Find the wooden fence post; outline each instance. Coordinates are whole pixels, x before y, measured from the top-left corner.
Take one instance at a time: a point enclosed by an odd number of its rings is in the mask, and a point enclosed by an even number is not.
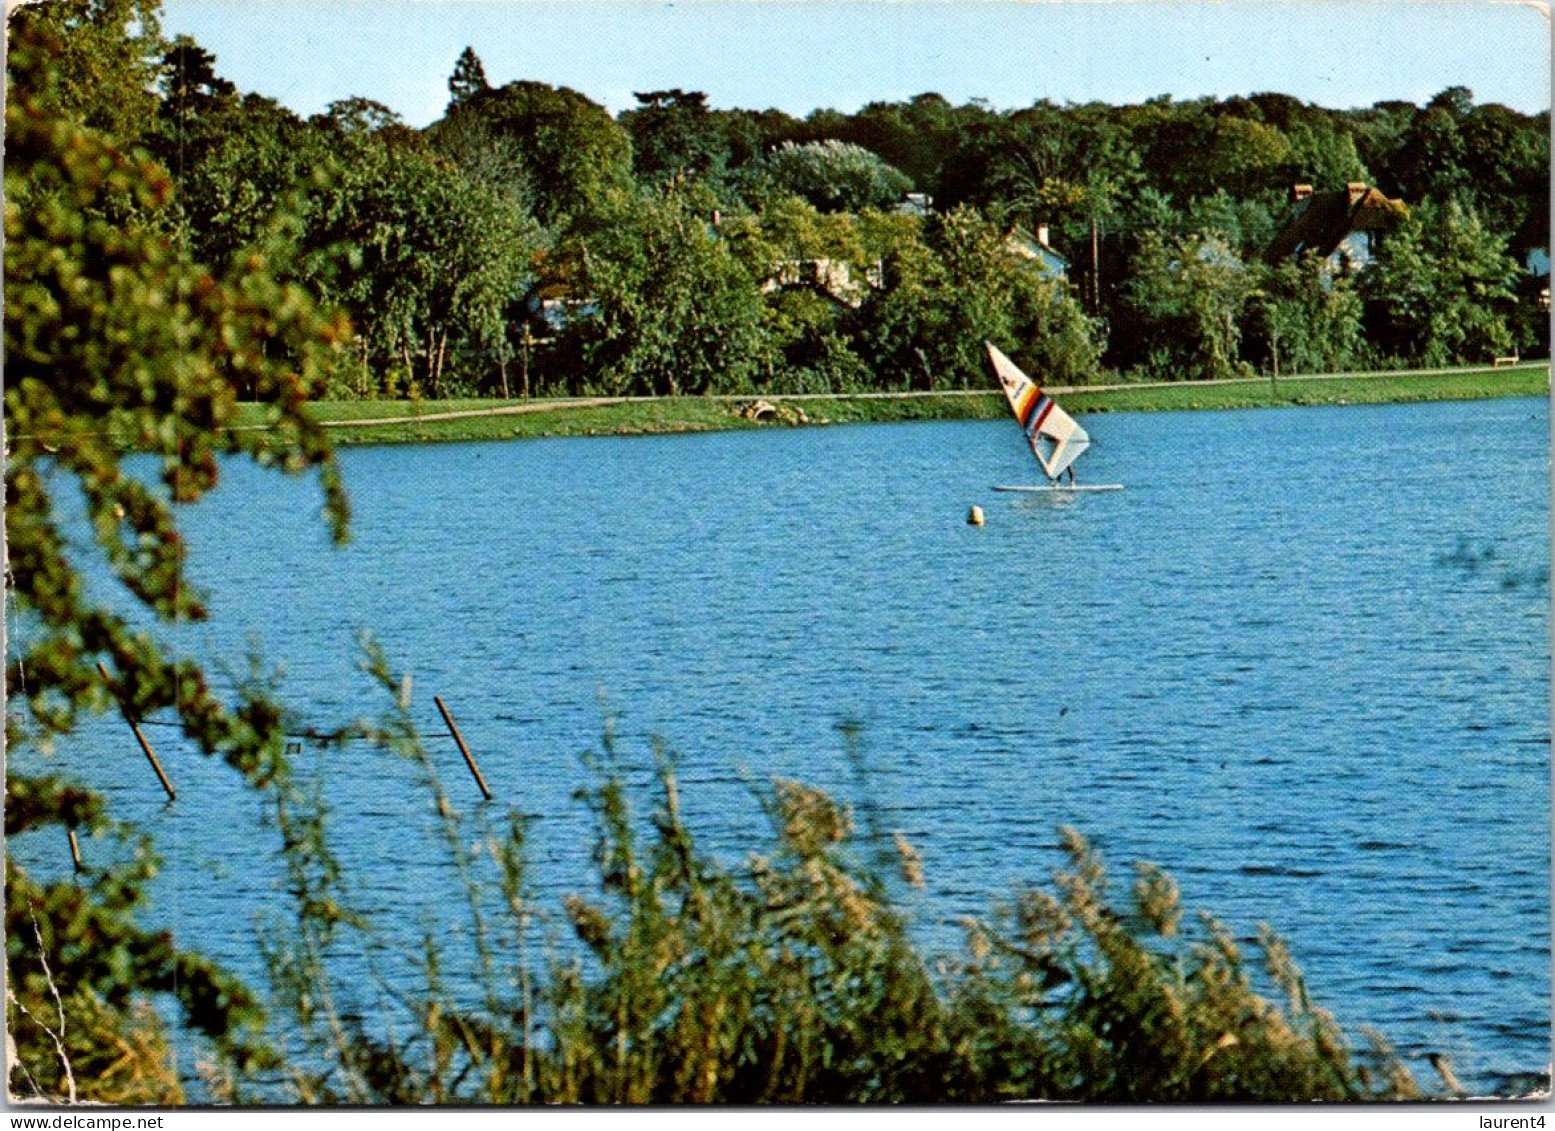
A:
[[[129,714],[120,700],[121,714],[130,727],[142,750],[156,774],[170,801],[176,800],[176,793],[154,752],[137,723]],[[97,668],[112,691],[112,679],[104,664],[98,660]]]
[[[442,698],[434,694],[434,700],[470,771],[486,800],[491,800],[493,796],[474,758],[466,744]]]

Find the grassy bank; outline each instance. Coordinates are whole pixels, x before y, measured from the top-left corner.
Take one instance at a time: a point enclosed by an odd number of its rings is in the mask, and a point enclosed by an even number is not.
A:
[[[1273,383],[1266,381],[1154,386],[1092,393],[1079,391],[1064,396],[1064,405],[1077,412],[1144,411],[1396,403],[1549,395],[1549,363],[1540,363],[1500,369],[1480,368],[1441,372],[1388,374],[1382,373],[1292,378]]]
[[[825,397],[762,397],[779,410],[773,418],[759,423],[745,415],[755,398],[584,398],[528,402],[509,400],[319,402],[313,409],[343,445],[529,438],[553,436],[656,434],[799,425],[962,419],[999,419],[1007,412],[1001,395],[990,393],[928,393]],[[1065,406],[1075,413],[1089,413],[1390,403],[1548,395],[1549,363],[1539,362],[1513,367],[1403,373],[1382,373],[1209,383],[1119,385],[1061,393]],[[262,408],[251,405],[246,421],[251,426],[263,426]]]

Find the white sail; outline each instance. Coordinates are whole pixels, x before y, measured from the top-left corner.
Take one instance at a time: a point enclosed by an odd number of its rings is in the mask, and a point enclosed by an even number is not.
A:
[[[1056,480],[1091,444],[1087,433],[1004,354],[990,343],[985,342],[988,357],[1015,416],[1024,431],[1033,452],[1049,479]]]

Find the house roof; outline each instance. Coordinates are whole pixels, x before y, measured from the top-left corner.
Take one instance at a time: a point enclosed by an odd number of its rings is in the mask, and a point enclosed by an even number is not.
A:
[[[1006,246],[1012,251],[1024,258],[1041,262],[1046,269],[1062,273],[1067,271],[1070,265],[1070,261],[1044,241],[1019,225],[1013,225],[1007,236]]]
[[[1299,199],[1284,226],[1269,245],[1265,258],[1272,263],[1309,251],[1325,258],[1333,253],[1351,232],[1385,229],[1392,226],[1405,212],[1405,204],[1363,184],[1351,183],[1344,190],[1309,192]]]

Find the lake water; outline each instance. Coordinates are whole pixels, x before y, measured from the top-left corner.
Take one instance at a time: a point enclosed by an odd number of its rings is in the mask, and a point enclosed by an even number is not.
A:
[[[598,743],[606,700],[635,780],[646,780],[655,736],[678,753],[686,810],[705,843],[731,862],[766,843],[747,782],[781,774],[873,802],[921,851],[929,885],[914,912],[928,937],[954,945],[947,923],[1052,872],[1059,824],[1089,834],[1121,879],[1132,860],[1154,860],[1176,875],[1190,909],[1210,910],[1246,937],[1263,920],[1287,936],[1315,994],[1346,1026],[1377,1025],[1434,1084],[1420,1056],[1445,1050],[1470,1086],[1492,1090],[1546,1069],[1550,1053],[1549,415],[1542,399],[1493,402],[1093,417],[1082,481],[1126,483],[1126,491],[1066,497],[994,495],[992,483],[1034,481],[1035,466],[1008,422],[944,423],[349,450],[341,456],[355,509],[353,544],[331,551],[316,520],[317,488],[233,464],[216,496],[187,513],[194,577],[211,591],[212,623],[187,632],[188,647],[237,659],[251,642],[285,668],[288,697],[311,722],[325,726],[387,706],[354,668],[357,630],[370,627],[396,665],[413,672],[417,721],[440,737],[432,693],[448,701],[497,795],[534,814],[540,885],[549,893],[578,885],[593,833],[572,791],[585,780],[577,755]],[[169,729],[152,732],[182,798],[169,808],[120,722],[91,724],[61,757],[153,833],[169,864],[157,884],[157,919],[257,978],[252,922],[279,899],[259,802],[223,768],[192,756]],[[346,747],[324,769],[338,837],[361,904],[417,928],[437,922],[456,889],[428,838],[427,799],[382,755]],[[430,743],[456,800],[472,809],[479,799],[446,737]],[[859,725],[863,782],[837,728]],[[60,846],[38,842],[12,849],[41,866]],[[971,503],[987,511],[985,528],[964,524]]]

